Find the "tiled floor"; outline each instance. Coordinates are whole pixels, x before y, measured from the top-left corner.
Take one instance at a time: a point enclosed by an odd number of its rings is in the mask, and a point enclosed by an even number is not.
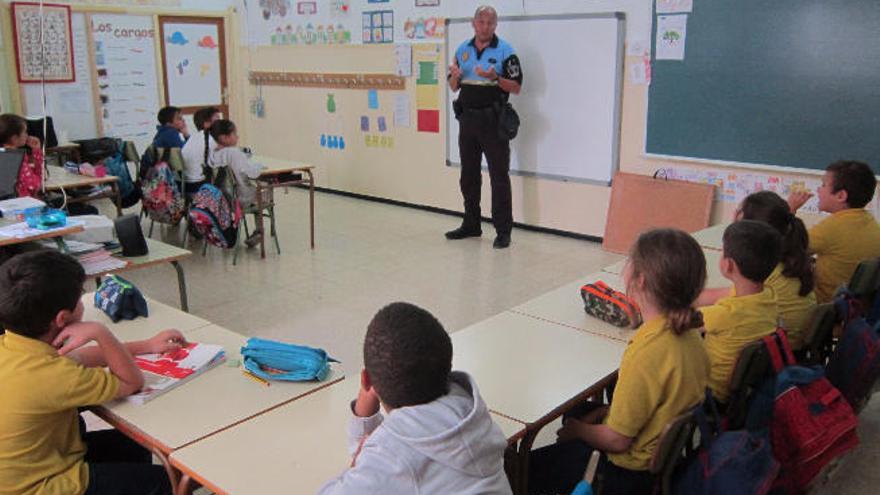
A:
[[[200,244],[189,244],[195,255],[183,262],[187,277],[190,307],[193,313],[240,333],[321,347],[340,360],[348,373],[358,372],[362,363],[361,346],[367,322],[382,305],[399,300],[416,303],[433,312],[451,333],[622,259],[619,255],[603,252],[599,244],[515,229],[511,249],[499,251],[492,248],[492,225],[484,224],[484,238],[447,242],[442,233],[458,225],[457,218],[423,211],[319,193],[316,199],[316,250],[308,247],[308,194],[294,189],[287,194],[277,194],[281,256],[267,243],[267,259],[261,260],[256,250],[242,250],[234,267],[231,254],[210,247],[206,258],[201,256]],[[820,488],[818,492],[839,495],[875,493],[880,473],[875,467],[880,459],[880,400],[874,400],[861,415],[861,445],[833,476],[833,483]],[[171,267],[161,266],[127,274],[149,297],[177,306],[177,281]],[[153,237],[177,243],[178,231],[157,228]]]

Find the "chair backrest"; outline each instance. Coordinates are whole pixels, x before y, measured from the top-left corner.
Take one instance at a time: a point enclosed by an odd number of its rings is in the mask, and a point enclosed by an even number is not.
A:
[[[727,422],[725,430],[734,430],[742,428],[745,423],[749,403],[754,391],[764,383],[767,378],[773,375],[773,369],[770,357],[762,340],[759,339],[746,345],[740,353],[730,379],[730,396],[725,415]]]
[[[805,329],[804,338],[804,346],[801,359],[803,365],[825,365],[833,350],[833,337],[834,329],[840,322],[840,317],[833,303],[824,303],[816,306],[812,311],[808,325]]]
[[[678,465],[692,454],[699,446],[699,442],[694,439],[697,426],[693,411],[690,411],[677,417],[665,426],[661,434],[651,460],[649,469],[651,473],[656,475],[656,482],[659,487],[661,495],[671,494],[672,478]]]
[[[875,258],[864,260],[858,264],[856,269],[853,274],[848,285],[848,289],[855,295],[860,298],[872,298],[878,287],[878,274],[880,274],[880,258]]]

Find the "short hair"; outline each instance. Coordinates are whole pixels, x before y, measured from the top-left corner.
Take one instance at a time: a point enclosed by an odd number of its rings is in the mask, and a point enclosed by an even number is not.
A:
[[[10,142],[12,138],[20,134],[27,129],[27,123],[25,119],[20,116],[13,114],[2,114],[0,117],[0,147]]]
[[[215,114],[220,113],[220,110],[216,107],[211,106],[200,109],[194,113],[193,118],[194,123],[196,127],[199,131],[203,130],[204,124],[208,122]]]
[[[498,17],[497,12],[493,6],[487,5],[480,5],[475,11],[473,19],[476,19],[485,14],[489,14],[496,18]]]
[[[842,190],[847,191],[847,205],[851,208],[863,208],[870,202],[875,193],[877,183],[876,178],[870,166],[864,162],[848,160],[840,160],[830,165],[825,169],[833,175],[832,193]]]
[[[393,408],[418,405],[428,403],[448,393],[448,381],[452,363],[452,343],[447,333],[437,319],[427,311],[410,303],[395,302],[379,310],[368,326],[364,344],[364,357],[365,369],[382,402]]]
[[[0,322],[7,329],[18,334],[32,338],[39,338],[49,331],[51,322],[61,310],[74,311],[82,294],[85,277],[85,271],[78,261],[70,256],[54,250],[43,249],[22,254],[15,256],[0,266]]]
[[[221,136],[230,134],[236,130],[236,126],[232,121],[225,119],[221,119],[214,121],[209,130],[210,135],[214,138],[215,141],[219,142],[220,135]]]
[[[777,230],[765,222],[754,220],[743,220],[733,223],[726,228],[723,235],[723,255],[735,262],[741,274],[746,278],[754,282],[763,282],[773,271],[780,261],[781,253],[782,237]]]
[[[160,125],[167,125],[173,123],[174,119],[177,114],[181,113],[181,108],[174,106],[166,106],[159,110],[157,115],[157,119]]]

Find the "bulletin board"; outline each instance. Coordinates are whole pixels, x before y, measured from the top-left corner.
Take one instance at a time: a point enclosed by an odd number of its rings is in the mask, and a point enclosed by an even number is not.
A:
[[[224,23],[222,18],[204,18],[159,16],[159,22],[165,99],[168,104],[180,107],[187,113],[203,106],[217,106],[225,116],[229,114],[224,96],[227,88]]]

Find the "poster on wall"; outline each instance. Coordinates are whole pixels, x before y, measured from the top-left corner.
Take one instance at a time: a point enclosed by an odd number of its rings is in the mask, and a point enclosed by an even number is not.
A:
[[[156,112],[160,107],[155,48],[155,32],[152,17],[111,14],[103,15],[96,14],[91,16],[94,45],[96,77],[101,107],[101,118],[105,135],[134,141],[139,151],[144,150],[151,142],[156,129]]]
[[[75,80],[73,45],[70,6],[59,5],[12,2],[13,36],[19,82],[70,82]]]
[[[207,22],[170,22],[160,19],[161,31],[163,38],[163,48],[164,70],[166,85],[166,99],[169,104],[180,107],[223,105],[224,67],[222,20]]]
[[[352,32],[358,32],[352,27],[359,19],[356,14],[351,14],[351,0],[296,1],[286,0],[261,0],[257,3],[249,2],[244,4],[245,16],[245,29],[248,41],[252,45],[324,45],[353,43]]]

